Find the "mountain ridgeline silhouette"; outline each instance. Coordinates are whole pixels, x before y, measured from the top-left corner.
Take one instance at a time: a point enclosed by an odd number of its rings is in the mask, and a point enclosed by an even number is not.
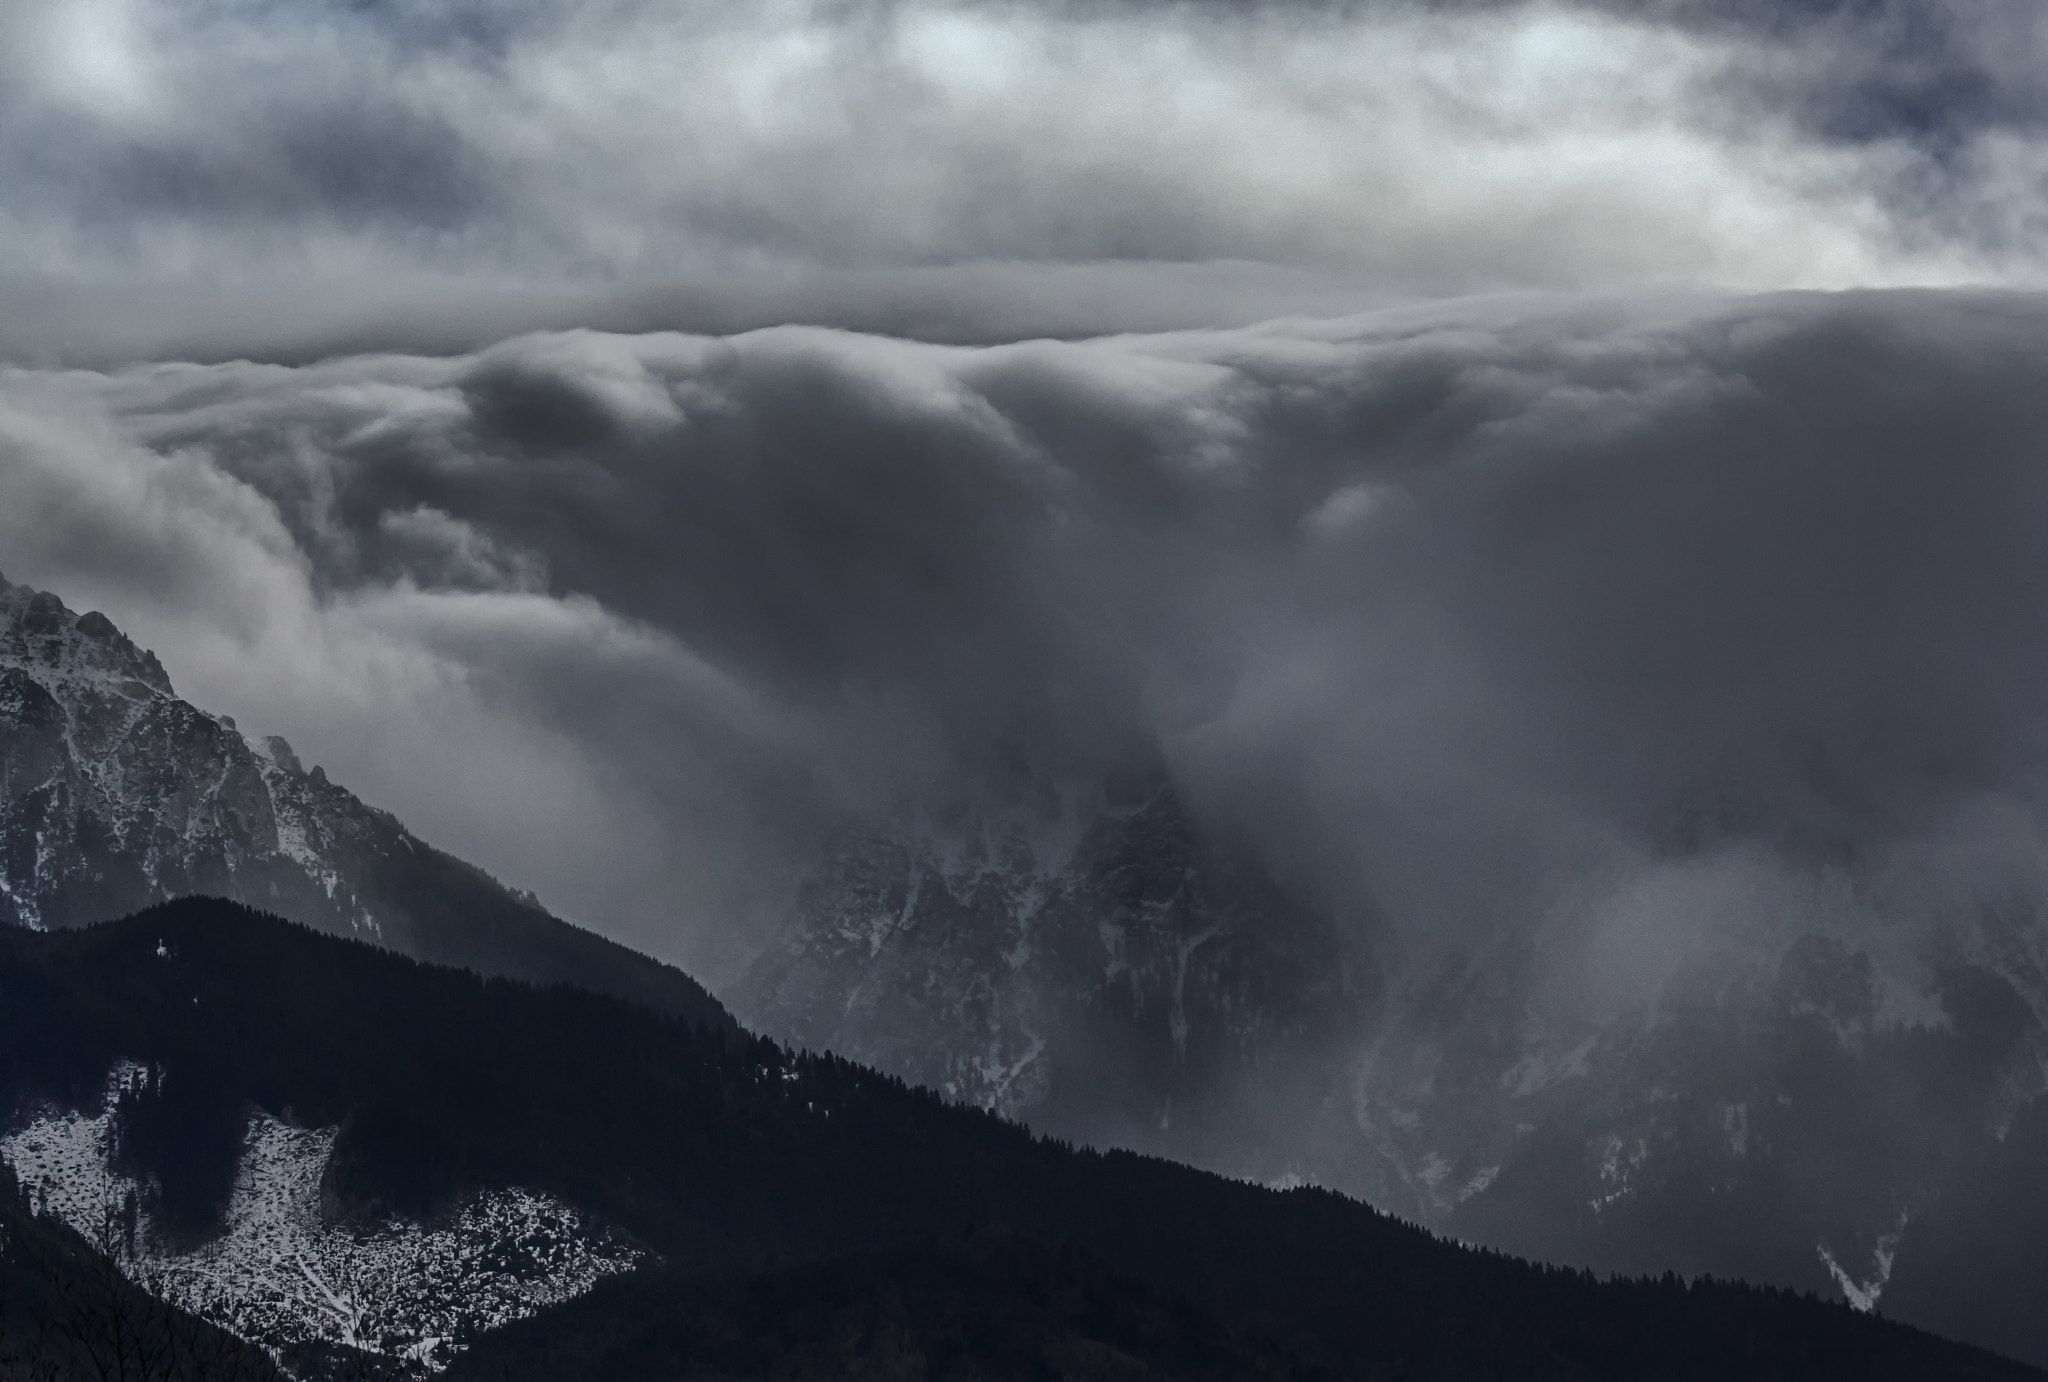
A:
[[[886,1376],[1546,1378],[2025,1379],[2041,1373],[1891,1322],[1787,1292],[1672,1277],[1610,1281],[1457,1246],[1323,1189],[1274,1191],[1130,1153],[1081,1151],[842,1060],[562,985],[544,988],[435,967],[217,900],[188,898],[87,929],[0,931],[0,1105],[62,1124],[102,1106],[112,1069],[147,1071],[106,1117],[148,1199],[144,1232],[172,1222],[192,1245],[217,1231],[258,1128],[339,1129],[322,1181],[323,1214],[444,1218],[469,1195],[501,1188],[554,1198],[637,1245],[645,1264],[470,1339],[448,1377],[647,1378]]]

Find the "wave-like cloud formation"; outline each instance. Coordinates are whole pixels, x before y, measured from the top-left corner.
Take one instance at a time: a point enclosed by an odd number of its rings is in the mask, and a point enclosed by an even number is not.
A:
[[[2041,898],[2048,716],[2046,304],[2033,296],[1915,293],[1536,306],[1486,301],[1233,330],[968,349],[796,327],[733,336],[532,334],[463,356],[370,355],[301,367],[239,363],[0,374],[0,545],[8,574],[103,609],[162,654],[182,693],[289,738],[365,795],[576,918],[718,975],[774,917],[819,835],[850,814],[976,794],[1022,750],[1051,778],[1162,757],[1212,815],[1247,832],[1294,884],[1381,926],[1384,956],[1484,941],[1572,913],[1598,926],[1574,1001],[1625,1002],[1697,945],[1778,914],[1903,927],[1984,894]]]
[[[758,304],[715,308],[766,323],[856,311],[844,298],[912,291],[860,276],[973,264],[1256,263],[1309,271],[1356,294],[1699,283],[1758,288],[2039,277],[2047,25],[2027,0],[1964,6],[1673,0],[1669,3],[1029,3],[1025,0],[774,0],[770,3],[319,3],[315,0],[19,0],[0,21],[0,276],[27,311],[68,286],[102,290],[84,337],[121,339],[152,290],[181,285],[239,294],[244,328],[279,304],[344,321],[368,299],[397,314],[430,283],[450,292],[565,290],[678,279],[716,297],[719,276],[753,282]],[[574,310],[524,299],[500,311],[558,321]],[[18,355],[51,341],[17,326],[8,344]]]

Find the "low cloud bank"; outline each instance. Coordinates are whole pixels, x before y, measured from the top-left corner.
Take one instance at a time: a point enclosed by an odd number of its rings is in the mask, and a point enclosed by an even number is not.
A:
[[[977,800],[1021,761],[1046,779],[1081,779],[1135,759],[1163,759],[1217,823],[1246,833],[1295,887],[1364,920],[1391,965],[1555,932],[1560,1002],[1627,1004],[1684,959],[1777,925],[1916,929],[1954,924],[1982,896],[2041,900],[2048,691],[2048,369],[2039,352],[2048,306],[2030,295],[1922,293],[1557,303],[1485,300],[1230,330],[959,348],[802,327],[730,336],[531,334],[465,356],[369,355],[298,367],[241,363],[0,374],[0,570],[106,612],[161,654],[184,695],[290,739],[365,796],[581,921],[718,976],[766,934],[821,837],[847,819],[913,802]]]

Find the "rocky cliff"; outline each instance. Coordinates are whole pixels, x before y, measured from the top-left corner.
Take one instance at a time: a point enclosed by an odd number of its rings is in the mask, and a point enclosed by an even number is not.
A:
[[[1687,954],[1654,945],[1657,896],[1641,896],[1489,942],[1390,945],[1369,917],[1339,919],[1301,903],[1194,813],[1162,772],[1064,795],[1058,805],[903,818],[849,832],[810,877],[784,935],[727,995],[744,1018],[781,1038],[832,1049],[1066,1137],[1138,1148],[1262,1182],[1330,1184],[1463,1240],[1610,1270],[1706,1273],[1785,1283],[2048,1360],[2048,1331],[2026,1300],[2048,1284],[2048,1195],[2038,1183],[2048,1148],[2048,909],[2017,883],[1987,897],[1954,897],[1890,929],[1828,899],[1824,868],[1811,906],[1769,919],[1734,917],[1719,949]],[[1708,849],[1666,861],[1681,880],[1734,867]],[[1657,952],[1628,959],[1626,984],[1593,973],[1624,940]]]
[[[139,648],[100,613],[74,614],[57,596],[0,580],[0,920],[43,930],[108,920],[174,896],[214,895],[248,903],[322,931],[370,940],[413,957],[536,982],[571,982],[706,1021],[730,1023],[722,1009],[688,976],[551,916],[533,900],[415,838],[394,816],[366,805],[316,767],[305,768],[284,738],[247,736],[230,718],[206,713],[178,697],[155,654]]]
[[[1361,1038],[1377,979],[1336,919],[1295,902],[1247,856],[1213,837],[1162,773],[1119,776],[1095,790],[979,815],[918,819],[848,831],[804,887],[788,933],[726,995],[747,1021],[786,1039],[836,1051],[1061,1136],[1159,1151],[1242,1174],[1275,1176],[1349,1155],[1340,1069]]]

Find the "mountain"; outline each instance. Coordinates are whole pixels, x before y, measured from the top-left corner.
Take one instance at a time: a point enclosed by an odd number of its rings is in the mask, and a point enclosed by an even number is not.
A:
[[[552,1371],[595,1376],[659,1376],[665,1379],[852,1378],[928,1375],[977,1378],[1110,1377],[1136,1382],[1322,1382],[1342,1374],[1307,1357],[1285,1331],[1220,1310],[1206,1309],[1110,1265],[1093,1252],[997,1226],[713,1284],[687,1282],[659,1272],[617,1282],[549,1318],[528,1321],[484,1341],[452,1371],[451,1378],[491,1378],[507,1358],[540,1357]]]
[[[1059,1136],[1163,1153],[1233,1172],[1317,1156],[1316,1136],[1341,1131],[1339,1104],[1323,1099],[1342,1084],[1333,1061],[1361,1041],[1374,978],[1329,917],[1296,903],[1243,854],[1218,846],[1160,772],[1122,775],[1081,801],[1042,801],[999,817],[848,832],[802,889],[792,926],[724,995],[752,1026],[814,1049],[828,1049]]]
[[[175,1300],[133,1282],[116,1257],[100,1253],[59,1222],[23,1210],[11,1171],[0,1161],[0,1377],[38,1382],[65,1382],[69,1379],[148,1377],[158,1382],[285,1382],[285,1376],[262,1349],[194,1315]]]
[[[854,1065],[565,987],[538,989],[430,966],[216,901],[188,899],[88,929],[0,932],[0,1107],[12,1110],[10,1137],[106,1117],[98,1167],[120,1189],[121,1233],[173,1268],[235,1238],[246,1191],[290,1199],[317,1185],[316,1223],[366,1246],[463,1222],[475,1206],[516,1198],[552,1206],[593,1254],[612,1244],[618,1270],[566,1273],[577,1254],[522,1230],[466,1254],[475,1274],[558,1281],[426,1352],[358,1334],[359,1354],[422,1372],[447,1361],[450,1379],[897,1376],[1131,1378],[1209,1375],[1439,1379],[2026,1379],[2043,1374],[1893,1323],[1788,1293],[1672,1277],[1611,1282],[1456,1246],[1325,1190],[1274,1191],[1130,1153],[1083,1152]],[[366,1291],[435,1291],[432,1262],[397,1253],[354,1280],[262,1245],[234,1249],[248,1274],[215,1273],[229,1289],[205,1308],[237,1324],[301,1298],[306,1332],[339,1347]],[[260,1145],[274,1140],[305,1151],[289,1171]]]
[[[1556,999],[1600,953],[1570,916],[1536,934],[1396,962],[1366,917],[1346,922],[1302,904],[1190,810],[1163,773],[1068,797],[1035,815],[1009,807],[849,831],[807,881],[785,932],[724,995],[745,1020],[784,1039],[849,1055],[1038,1128],[1097,1145],[1129,1146],[1266,1183],[1329,1185],[1461,1239],[1543,1259],[1630,1273],[1671,1269],[1783,1283],[2048,1363],[2048,1199],[2037,1171],[2048,1159],[2048,915],[2023,891],[1946,902],[1947,914],[1914,932],[1857,930],[1823,908],[1677,964],[1641,994],[1601,1011]],[[1723,868],[1711,851],[1672,858],[1678,871]]]
[[[42,930],[117,918],[161,899],[202,893],[245,900],[322,931],[364,938],[411,956],[538,983],[569,982],[721,1025],[731,1019],[708,993],[679,971],[555,918],[532,899],[420,841],[391,815],[367,806],[314,767],[306,769],[282,737],[250,738],[228,717],[210,715],[179,699],[155,654],[139,649],[101,613],[73,614],[56,596],[0,580],[0,921]]]
[[[2026,890],[1951,905],[1942,925],[1908,935],[1870,935],[1816,918],[1765,936],[1736,957],[1676,970],[1647,1001],[1590,1014],[1540,1002],[1546,967],[1585,948],[1566,931],[1402,967],[1377,950],[1370,918],[1336,918],[1295,898],[1154,770],[1116,775],[1085,791],[1015,793],[1003,809],[911,817],[846,832],[806,884],[788,930],[724,996],[752,1023],[784,1040],[839,1053],[1067,1140],[1134,1148],[1261,1182],[1335,1187],[1464,1240],[1607,1271],[1677,1270],[1783,1283],[2048,1363],[2048,1197],[2034,1172],[2048,1154],[2048,928]],[[221,894],[416,957],[531,982],[567,982],[736,1031],[725,1012],[686,976],[566,924],[366,806],[275,739],[256,740],[177,698],[160,664],[97,614],[73,615],[56,597],[0,581],[0,918],[31,928],[70,928],[180,895]],[[434,1304],[447,1290],[367,1296],[351,1330],[399,1348],[381,1319],[442,1320],[402,1346],[425,1349],[595,1285],[639,1258],[562,1201],[478,1198],[419,1230],[418,1251],[460,1262],[527,1234],[555,1244],[559,1273],[507,1267],[476,1311]],[[329,1192],[305,1180],[354,1144],[280,1121],[237,1128],[259,1179],[298,1187],[280,1198],[220,1190],[219,1242],[283,1244],[327,1272],[376,1279],[387,1260],[338,1235]],[[12,1154],[62,1183],[91,1158],[149,1072],[111,1068],[64,1124],[11,1130]]]
[[[2048,1291],[2048,1202],[2037,1169],[2048,1162],[2048,1041],[2039,978],[2002,951],[1928,937],[1908,951],[1891,935],[1858,935],[1814,924],[1744,954],[1680,966],[1646,1002],[1599,1015],[1540,1005],[1538,942],[1391,978],[1376,1028],[1350,1068],[1356,1136],[1378,1154],[1354,1188],[1463,1240],[1607,1271],[1679,1270],[1790,1284],[2035,1360],[2048,1362],[2048,1326],[2036,1304]]]

